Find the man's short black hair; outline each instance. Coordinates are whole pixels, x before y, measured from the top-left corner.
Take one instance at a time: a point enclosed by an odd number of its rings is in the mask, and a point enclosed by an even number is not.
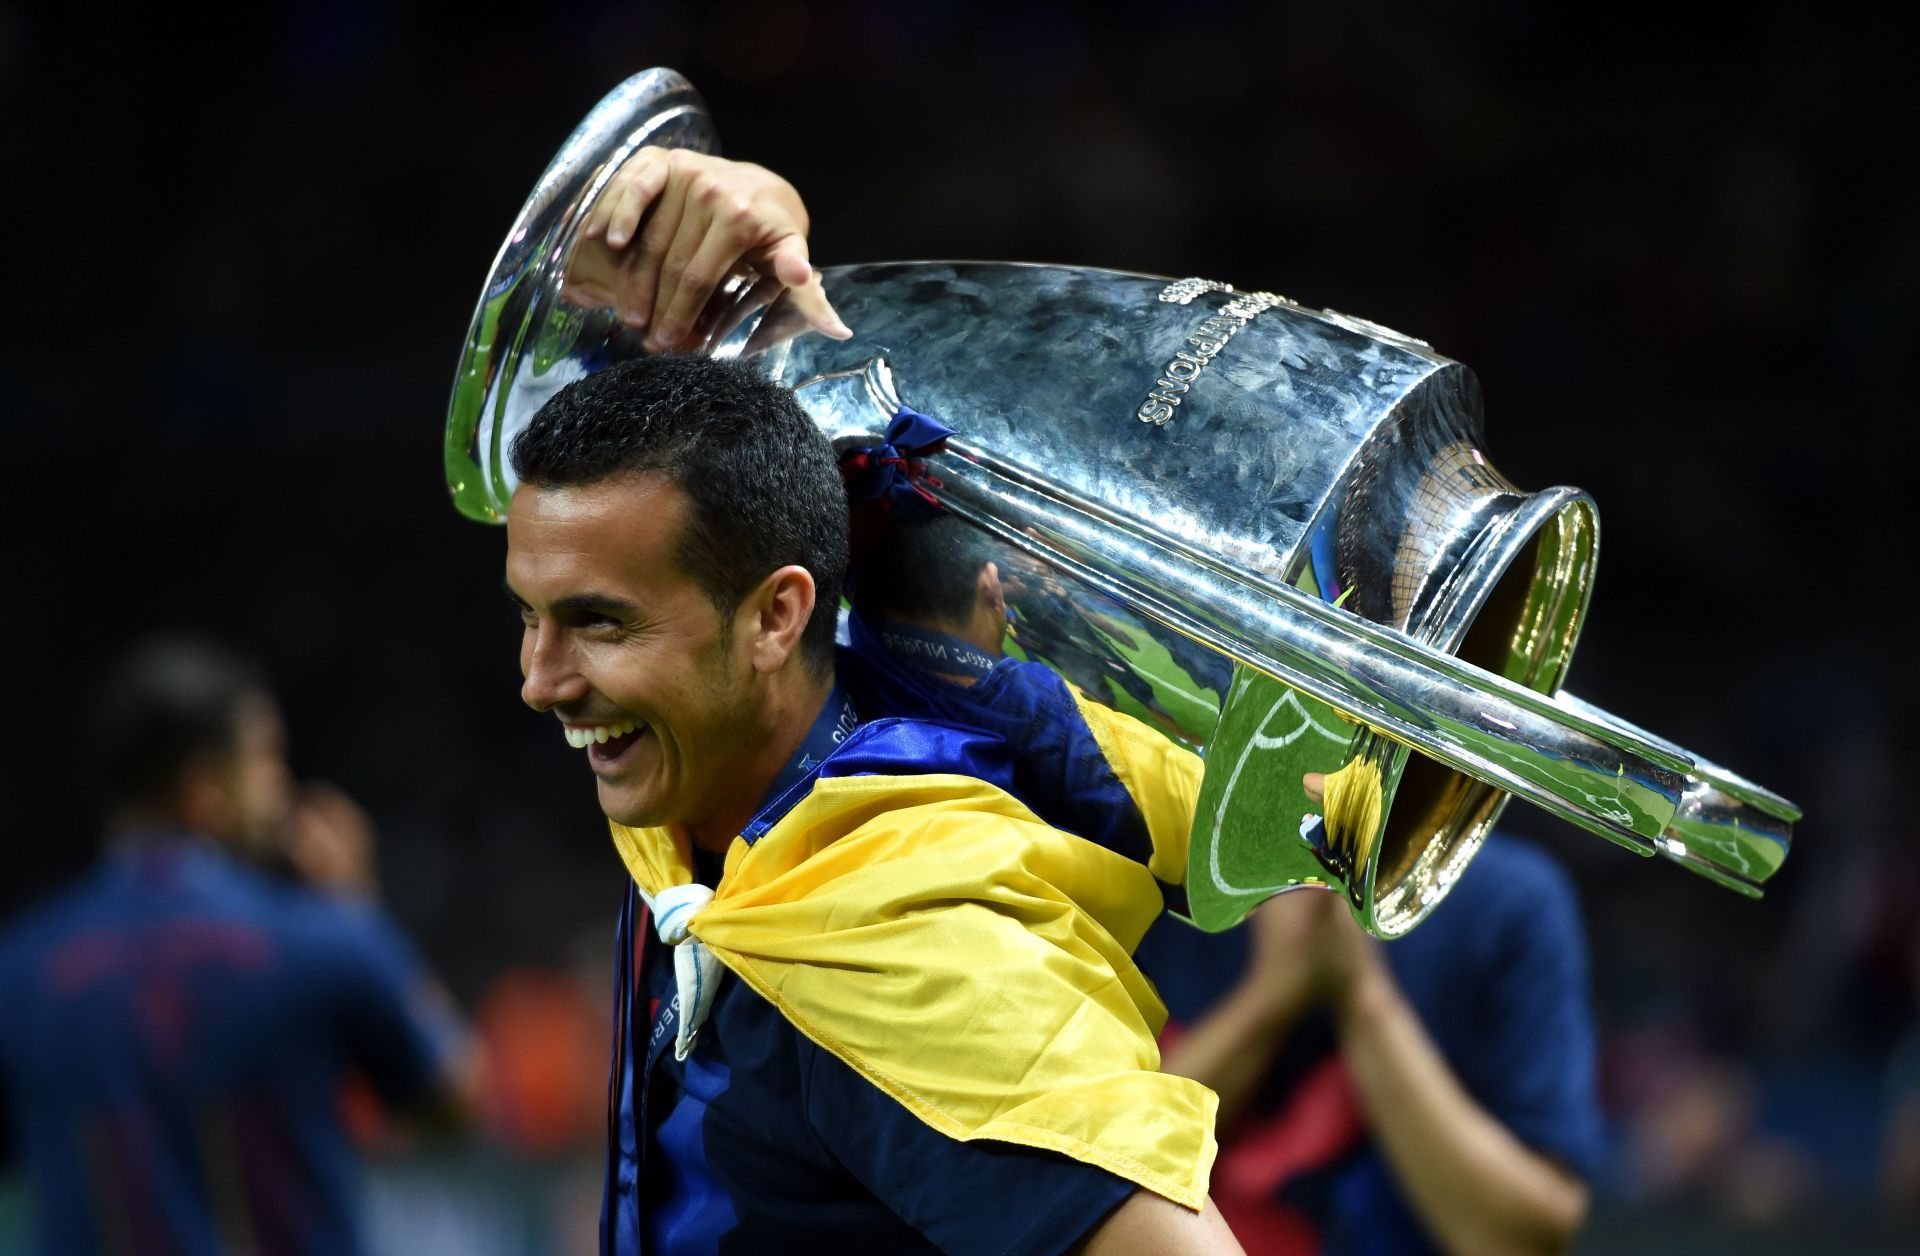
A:
[[[907,522],[890,520],[862,555],[855,569],[851,601],[865,621],[905,620],[949,628],[966,624],[975,613],[979,597],[977,582],[981,569],[1000,554],[998,543],[984,531],[951,515],[943,514],[930,519]]]
[[[91,730],[98,752],[105,800],[110,808],[167,805],[188,766],[204,756],[228,756],[237,752],[241,705],[247,697],[267,693],[262,677],[247,661],[210,642],[188,638],[152,640],[134,648],[104,679],[95,700]]]
[[[848,559],[848,514],[845,491],[830,443],[787,390],[747,363],[689,355],[663,355],[629,359],[569,385],[544,405],[510,448],[518,479],[540,487],[578,487],[630,472],[662,472],[686,494],[692,508],[675,559],[721,612],[729,617],[758,582],[783,565],[802,565],[814,578],[817,600],[801,641],[801,654],[816,675],[830,672],[837,613]]]

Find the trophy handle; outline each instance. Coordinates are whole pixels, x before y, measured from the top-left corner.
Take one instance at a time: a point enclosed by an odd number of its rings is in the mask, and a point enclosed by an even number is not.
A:
[[[1280,582],[1243,571],[1228,573],[1217,561],[1004,463],[950,441],[934,494],[952,511],[1004,541],[1090,585],[1126,608],[1221,653],[1460,773],[1525,800],[1644,856],[1658,854],[1753,898],[1786,856],[1798,809],[1785,799],[1569,694],[1542,694]],[[1365,923],[1385,937],[1403,932],[1425,914],[1426,904],[1377,918],[1359,867],[1341,876]],[[1585,500],[1570,489],[1541,495],[1541,510],[1564,509]]]
[[[1346,758],[1376,763],[1386,802],[1398,782],[1401,758],[1380,737],[1646,856],[1660,855],[1751,898],[1784,860],[1799,811],[1789,801],[1566,692],[1542,692],[1516,680],[1551,686],[1562,669],[1577,608],[1550,612],[1527,633],[1540,657],[1511,680],[1428,643],[1191,545],[954,437],[933,460],[928,490],[957,516],[1139,615],[1323,704],[1359,726]],[[1364,925],[1383,937],[1405,933],[1438,901],[1439,889],[1471,858],[1503,799],[1478,803],[1476,818],[1454,825],[1423,877],[1373,884],[1386,820],[1348,845],[1336,843],[1281,880],[1331,883],[1344,891]],[[862,365],[795,378],[794,391],[833,439],[869,438],[903,402],[888,360],[875,356]],[[1534,495],[1500,527],[1503,543],[1515,547],[1545,525],[1566,530],[1559,547],[1591,557],[1596,521],[1590,499],[1564,487]],[[1458,638],[1468,607],[1441,607],[1434,636],[1442,642]],[[1230,736],[1206,739],[1209,763],[1232,762],[1242,749]],[[1205,870],[1197,817],[1189,884]],[[1226,917],[1195,912],[1202,925],[1217,927]]]

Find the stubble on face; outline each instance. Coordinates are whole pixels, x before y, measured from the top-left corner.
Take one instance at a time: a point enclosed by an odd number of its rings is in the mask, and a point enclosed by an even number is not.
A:
[[[678,564],[679,543],[689,508],[683,491],[661,474],[635,474],[571,488],[520,487],[509,509],[508,585],[523,614],[523,698],[536,709],[553,713],[567,729],[635,727],[630,734],[586,747],[602,808],[614,821],[627,825],[700,824],[726,805],[752,754],[757,720],[751,669],[735,657],[735,625]]]

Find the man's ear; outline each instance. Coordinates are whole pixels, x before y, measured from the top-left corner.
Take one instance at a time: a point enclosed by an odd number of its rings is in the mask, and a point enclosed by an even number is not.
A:
[[[799,565],[787,565],[769,574],[748,598],[744,617],[750,638],[750,663],[756,671],[770,675],[781,670],[795,654],[815,607],[816,587],[810,572]]]
[[[981,569],[976,586],[978,598],[991,607],[996,618],[1004,618],[1006,610],[1005,595],[996,563],[989,561]]]

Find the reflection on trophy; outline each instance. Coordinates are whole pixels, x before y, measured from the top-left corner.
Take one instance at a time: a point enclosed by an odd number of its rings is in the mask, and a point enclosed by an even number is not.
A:
[[[940,419],[955,435],[927,460],[929,489],[950,517],[915,540],[926,579],[947,584],[917,599],[984,651],[1048,663],[1083,694],[1132,715],[1204,755],[1205,769],[1186,884],[1195,923],[1224,929],[1280,889],[1319,883],[1343,891],[1362,925],[1386,938],[1413,928],[1458,878],[1511,795],[1645,855],[1657,854],[1755,897],[1786,856],[1796,809],[1777,795],[1563,692],[1597,558],[1597,508],[1576,488],[1523,493],[1485,455],[1477,380],[1424,342],[1358,318],[1217,282],[1007,262],[922,262],[829,267],[820,277],[856,338],[839,342],[811,332],[768,288],[743,275],[717,295],[701,324],[707,353],[750,359],[787,386],[837,444],[875,445],[903,406]],[[716,146],[699,97],[677,74],[655,69],[624,83],[586,118],[542,178],[496,261],[473,322],[453,394],[447,448],[449,482],[462,512],[497,520],[514,488],[506,448],[544,399],[573,379],[641,350],[575,256],[576,233],[599,189],[640,145]],[[1309,773],[1327,778],[1317,799],[1302,787]]]

